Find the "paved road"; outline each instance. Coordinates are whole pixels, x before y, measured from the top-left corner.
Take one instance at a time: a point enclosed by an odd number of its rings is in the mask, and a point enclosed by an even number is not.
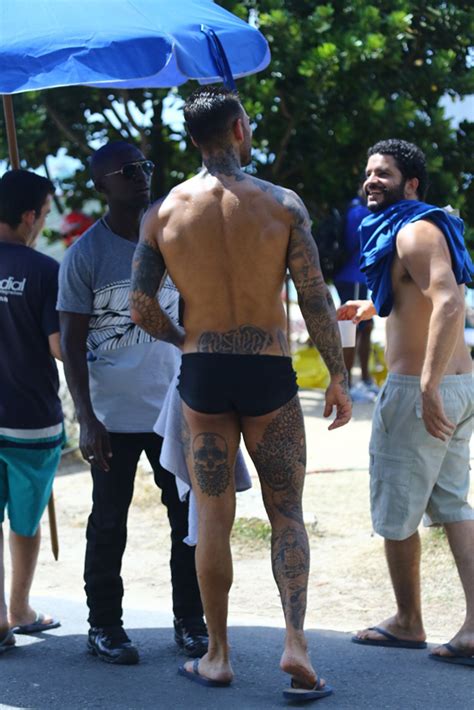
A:
[[[40,608],[55,609],[65,622],[60,629],[34,637],[18,637],[19,648],[2,656],[0,662],[0,708],[21,708],[59,710],[101,709],[106,710],[176,709],[192,708],[196,710],[264,710],[288,707],[281,694],[287,679],[277,668],[284,630],[255,620],[255,625],[244,625],[231,619],[230,637],[236,679],[231,688],[212,689],[199,686],[177,675],[177,667],[183,661],[172,641],[171,618],[167,612],[139,610],[129,610],[126,614],[127,627],[140,649],[142,662],[133,668],[108,666],[85,653],[86,611],[83,603],[54,599],[36,598],[35,602]],[[474,706],[474,669],[441,665],[428,660],[426,651],[417,651],[365,648],[350,643],[350,635],[326,630],[309,630],[308,635],[313,658],[323,675],[335,688],[334,696],[318,701],[317,708],[353,710],[466,710]]]

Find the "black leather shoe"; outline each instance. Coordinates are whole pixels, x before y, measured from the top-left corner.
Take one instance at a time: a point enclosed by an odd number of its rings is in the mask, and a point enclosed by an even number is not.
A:
[[[139,659],[139,655],[136,647],[134,646],[121,626],[105,627],[92,627],[89,629],[87,646],[90,653],[97,656],[102,660],[109,663],[125,665],[133,665],[138,663]]]
[[[188,617],[186,618],[174,619],[175,640],[177,644],[187,656],[194,658],[200,658],[208,651],[208,633],[206,625],[202,617]]]

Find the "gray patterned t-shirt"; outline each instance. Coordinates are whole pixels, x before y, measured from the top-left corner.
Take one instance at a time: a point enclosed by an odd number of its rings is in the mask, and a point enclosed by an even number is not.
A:
[[[179,365],[179,352],[174,346],[155,340],[131,321],[128,301],[132,263],[135,244],[113,233],[101,219],[67,250],[60,268],[57,310],[91,315],[87,341],[90,390],[95,414],[111,432],[152,432],[169,385]],[[159,302],[174,322],[178,321],[179,293],[168,276],[159,294]]]

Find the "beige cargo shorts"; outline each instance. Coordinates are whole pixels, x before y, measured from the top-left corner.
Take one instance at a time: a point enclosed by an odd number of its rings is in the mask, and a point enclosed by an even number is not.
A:
[[[467,500],[469,489],[469,445],[473,429],[474,407],[474,385],[472,375],[451,375],[444,378],[440,387],[440,391],[446,415],[457,426],[450,440],[444,442],[430,435],[426,430],[422,419],[420,377],[390,374],[378,397],[374,412],[370,445],[370,492],[373,529],[386,539],[403,540],[415,533],[424,515],[424,524],[428,526],[474,519],[474,512]]]

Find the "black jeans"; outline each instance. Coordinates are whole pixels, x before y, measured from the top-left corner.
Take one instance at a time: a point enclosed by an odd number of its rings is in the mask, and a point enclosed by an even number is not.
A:
[[[174,475],[163,469],[159,462],[163,438],[153,433],[109,433],[113,456],[110,460],[110,470],[106,472],[96,466],[91,467],[93,482],[93,502],[92,511],[88,521],[84,579],[91,626],[109,626],[122,624],[123,583],[121,576],[121,565],[127,537],[127,519],[129,506],[132,499],[136,469],[140,455],[144,450],[153,470],[156,484],[162,491],[161,500],[166,507],[171,529],[171,556],[170,560],[174,617],[201,617],[203,611],[195,568],[195,548],[187,545],[183,542],[188,530],[188,502],[179,501]]]

